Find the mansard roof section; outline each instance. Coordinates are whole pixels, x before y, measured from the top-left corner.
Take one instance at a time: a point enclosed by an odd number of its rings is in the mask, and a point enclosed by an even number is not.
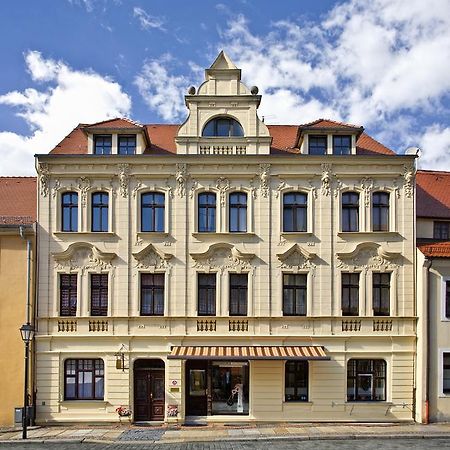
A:
[[[146,124],[144,126],[150,141],[143,154],[166,155],[172,155],[177,153],[175,138],[180,127],[180,124]],[[272,141],[270,150],[270,154],[280,155],[293,154],[299,154],[300,150],[298,146],[300,134],[300,126],[296,125],[267,125]],[[88,146],[87,135],[83,130],[90,125],[80,124],[49,153],[54,154],[76,155],[88,153],[87,144]],[[356,153],[359,155],[395,155],[395,152],[380,143],[365,133],[362,133],[357,141]]]
[[[127,129],[140,130],[144,129],[144,125],[141,124],[128,118],[114,118],[91,124],[84,126],[84,130],[89,132],[90,131],[107,129]]]
[[[425,170],[418,170],[416,177],[416,217],[450,219],[450,172]]]

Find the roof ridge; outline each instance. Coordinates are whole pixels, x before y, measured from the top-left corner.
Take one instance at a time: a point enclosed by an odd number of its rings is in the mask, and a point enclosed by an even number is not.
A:
[[[298,125],[303,127],[306,126],[310,126],[324,121],[329,122],[331,122],[340,125],[355,128],[364,128],[360,125],[357,125],[344,122],[338,121],[332,119],[324,118],[320,118],[311,122]]]
[[[127,122],[135,126],[143,128],[142,127],[144,126],[142,124],[130,118],[126,117],[113,117],[115,118],[108,119],[90,124],[85,125],[85,127],[90,127],[98,125],[107,124],[105,123],[111,122],[117,120],[122,120]]]
[[[10,176],[0,176],[0,179],[32,179],[36,180],[38,178],[35,176],[19,176],[21,175],[15,176],[16,175],[12,175]]]
[[[425,169],[419,169],[418,168],[417,173],[421,173],[438,174],[442,174],[449,175],[450,177],[450,171],[433,170]]]

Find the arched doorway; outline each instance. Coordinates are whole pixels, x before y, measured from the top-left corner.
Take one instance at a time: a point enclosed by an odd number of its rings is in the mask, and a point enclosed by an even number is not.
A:
[[[165,379],[164,370],[165,366],[164,361],[157,359],[139,359],[134,362],[134,422],[147,421],[157,421],[164,420],[165,400]]]

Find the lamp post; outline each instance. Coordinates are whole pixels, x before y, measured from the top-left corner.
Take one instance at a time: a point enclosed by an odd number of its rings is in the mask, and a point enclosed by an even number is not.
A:
[[[22,438],[27,440],[28,411],[28,384],[29,362],[29,347],[34,335],[34,327],[28,321],[26,324],[22,325],[20,329],[21,337],[25,345],[25,363],[24,386],[24,404],[22,414],[22,427],[23,429]]]

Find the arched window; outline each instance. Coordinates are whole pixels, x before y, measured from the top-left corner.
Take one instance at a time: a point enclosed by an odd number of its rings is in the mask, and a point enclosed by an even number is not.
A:
[[[67,192],[62,194],[61,199],[61,227],[62,231],[73,232],[78,231],[78,194],[75,192]]]
[[[200,193],[198,197],[198,232],[216,232],[216,197],[215,193],[206,192],[204,193]]]
[[[291,192],[289,193],[285,193],[283,197],[283,232],[307,232],[307,194]]]
[[[108,211],[109,197],[108,193],[102,192],[97,192],[92,195],[92,216],[91,231],[96,232],[108,232]]]
[[[243,192],[235,192],[229,195],[229,232],[247,232],[247,194]]]
[[[141,232],[164,232],[165,201],[165,197],[163,193],[153,192],[141,194]]]
[[[347,365],[347,401],[386,401],[386,361],[379,359],[350,359]]]
[[[372,198],[372,231],[389,231],[389,194],[385,192],[374,192]]]
[[[356,192],[346,192],[342,194],[342,232],[355,232],[359,231],[359,194]]]
[[[202,132],[202,136],[207,137],[243,137],[244,135],[243,129],[237,120],[229,117],[219,117],[211,120],[206,124]]]

